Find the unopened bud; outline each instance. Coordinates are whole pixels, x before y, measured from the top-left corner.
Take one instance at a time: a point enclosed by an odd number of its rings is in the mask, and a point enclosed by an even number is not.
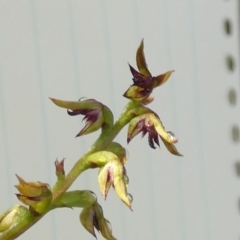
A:
[[[23,216],[28,213],[29,213],[29,211],[26,207],[18,205],[15,206],[9,209],[4,213],[1,215],[0,216],[0,232],[3,232],[10,228],[13,224],[14,224]]]
[[[106,218],[105,220],[103,213],[102,208],[96,201],[91,207],[85,208],[82,211],[79,218],[80,218],[80,220],[85,229],[90,233],[96,238],[95,229],[100,232],[105,239],[112,240],[116,240],[116,239],[112,234],[112,229],[110,223]]]
[[[57,174],[58,179],[64,179],[65,177],[64,163],[65,159],[62,159],[59,163],[58,159],[57,159],[54,164],[55,164],[56,172],[56,176]]]
[[[98,181],[100,188],[100,190],[104,198],[106,199],[109,190],[112,185],[115,190],[115,191],[120,199],[132,210],[131,207],[131,202],[128,196],[127,190],[127,186],[129,182],[128,176],[127,176],[125,167],[122,164],[118,159],[115,159],[106,164],[103,168],[100,169],[98,177]]]
[[[22,178],[17,175],[16,175],[19,181],[19,184],[15,186],[18,190],[20,194],[16,194],[16,195],[20,201],[26,205],[31,206],[37,213],[41,213],[47,208],[51,201],[52,197],[52,193],[50,187],[47,183],[37,182],[25,182]]]

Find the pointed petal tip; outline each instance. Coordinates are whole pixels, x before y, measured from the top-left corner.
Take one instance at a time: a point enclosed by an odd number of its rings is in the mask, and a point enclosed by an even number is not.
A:
[[[105,201],[107,200],[107,194],[103,193],[102,194],[102,195]]]
[[[170,151],[172,154],[180,157],[184,157],[183,156],[181,153],[180,154],[176,148],[174,151]]]
[[[49,98],[54,104],[57,100],[57,99],[50,97]]]
[[[19,175],[15,174],[20,184],[21,183],[25,183],[25,180],[24,182],[23,177],[22,179]]]

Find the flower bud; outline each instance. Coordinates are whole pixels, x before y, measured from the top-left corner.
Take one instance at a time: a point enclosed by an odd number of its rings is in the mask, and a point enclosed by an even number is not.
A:
[[[89,99],[78,101],[64,101],[56,99],[50,98],[57,106],[68,109],[68,115],[73,116],[81,114],[85,116],[83,120],[86,120],[86,123],[83,129],[78,133],[76,137],[88,134],[93,132],[96,131],[101,128],[104,130],[109,130],[113,125],[113,115],[110,109],[101,103],[93,99]]]
[[[113,171],[113,162],[108,162],[104,167],[100,169],[98,176],[98,181],[100,189],[101,192],[104,198],[105,199],[106,199],[108,192],[113,183],[114,174]]]
[[[22,178],[17,175],[16,175],[19,181],[19,184],[15,186],[18,190],[20,194],[16,194],[16,195],[20,201],[26,205],[31,206],[37,213],[41,213],[47,208],[51,201],[52,197],[52,193],[50,187],[47,183],[37,182],[25,182]]]
[[[55,164],[56,172],[57,177],[61,179],[64,179],[65,177],[64,163],[65,159],[62,159],[59,163],[58,159],[57,159],[54,164]]]
[[[61,175],[65,175],[64,164],[65,159],[62,159],[59,163],[58,158],[55,162],[56,171],[56,175],[61,174]]]
[[[131,207],[131,202],[132,202],[128,195],[127,190],[127,185],[129,181],[129,180],[127,176],[125,168],[122,164],[118,159],[114,159],[106,164],[105,166],[100,169],[98,177],[98,181],[100,188],[100,190],[104,198],[106,199],[109,190],[112,185],[115,190],[115,191],[120,199],[132,210]]]
[[[21,206],[16,206],[14,207],[13,207],[8,210],[3,214],[0,217],[0,232],[4,232],[6,230],[11,226],[14,221],[15,215],[16,217],[18,207],[19,207]]]
[[[96,236],[95,232],[94,227],[99,231],[99,228],[97,220],[95,214],[94,209],[91,207],[87,207],[89,208],[84,208],[81,212],[80,217],[80,221],[85,229],[90,233],[96,238]]]
[[[19,220],[22,216],[27,214],[29,211],[26,207],[18,205],[15,206],[9,209],[4,213],[1,215],[0,216],[0,232],[3,232],[7,230],[8,229]]]
[[[86,230],[89,232],[96,238],[96,236],[94,228],[101,233],[104,238],[110,240],[116,240],[116,239],[112,234],[112,230],[109,222],[106,218],[105,220],[103,213],[102,208],[96,201],[96,203],[91,206],[92,207],[84,208],[82,211],[79,218],[80,218],[80,221]]]

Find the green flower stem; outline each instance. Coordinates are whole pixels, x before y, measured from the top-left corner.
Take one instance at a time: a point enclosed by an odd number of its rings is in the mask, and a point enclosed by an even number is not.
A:
[[[121,115],[112,128],[105,131],[104,129],[99,137],[87,153],[78,160],[65,178],[66,179],[58,179],[53,189],[53,193],[52,202],[47,210],[40,215],[37,216],[29,212],[29,214],[23,217],[18,223],[11,227],[0,235],[0,240],[6,240],[15,239],[23,233],[42,218],[45,214],[54,208],[54,202],[56,202],[69,188],[79,175],[90,167],[86,160],[89,155],[95,152],[102,150],[109,145],[122,129],[134,116],[128,114],[130,110],[140,105],[139,103],[134,101],[130,101]]]

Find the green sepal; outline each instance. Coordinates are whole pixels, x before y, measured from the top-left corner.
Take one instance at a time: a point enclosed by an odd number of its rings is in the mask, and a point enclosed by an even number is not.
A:
[[[109,151],[99,151],[95,153],[94,153],[89,156],[88,156],[86,160],[91,168],[102,167],[110,161],[111,161],[118,158],[115,154]]]
[[[81,208],[85,208],[90,206],[96,202],[97,200],[96,196],[92,191],[86,190],[77,190],[73,191],[66,192],[55,202],[54,203],[54,208],[59,207],[64,207],[75,208],[73,207]]]

